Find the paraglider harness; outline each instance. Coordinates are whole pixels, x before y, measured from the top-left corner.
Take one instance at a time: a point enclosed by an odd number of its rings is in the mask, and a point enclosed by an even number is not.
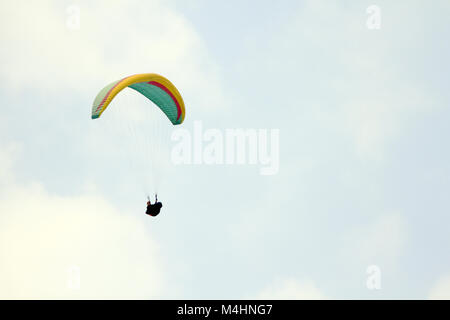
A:
[[[155,204],[152,205],[149,197],[147,197],[148,201],[147,207],[146,214],[152,216],[156,216],[159,214],[162,207],[162,203],[160,202],[158,202],[157,195],[156,193],[155,196]]]

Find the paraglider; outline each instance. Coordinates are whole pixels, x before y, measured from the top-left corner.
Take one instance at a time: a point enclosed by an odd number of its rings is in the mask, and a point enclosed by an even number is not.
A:
[[[156,216],[159,214],[162,207],[162,203],[160,202],[158,202],[157,196],[155,193],[155,202],[152,206],[149,196],[148,198],[147,205],[146,214],[152,216]]]
[[[146,73],[144,74],[138,74],[129,76],[113,82],[104,87],[97,95],[92,106],[91,118],[94,119],[100,118],[103,113],[108,107],[116,96],[124,89],[128,87],[138,92],[154,103],[165,115],[174,126],[183,123],[185,116],[185,107],[181,95],[175,86],[167,79],[160,75],[152,73]],[[148,197],[146,214],[153,216],[157,216],[160,212],[162,206],[161,202],[158,202],[156,197],[155,203],[152,205]]]

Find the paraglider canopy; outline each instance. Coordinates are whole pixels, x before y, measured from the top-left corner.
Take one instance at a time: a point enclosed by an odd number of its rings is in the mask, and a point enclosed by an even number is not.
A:
[[[146,73],[144,74],[138,74],[126,77],[122,79],[109,84],[102,89],[97,95],[93,104],[91,118],[94,119],[99,118],[117,94],[125,88],[129,87],[139,92],[157,105],[174,125],[180,124],[184,121],[185,113],[185,108],[183,100],[179,92],[173,84],[167,79],[160,75],[152,73]]]

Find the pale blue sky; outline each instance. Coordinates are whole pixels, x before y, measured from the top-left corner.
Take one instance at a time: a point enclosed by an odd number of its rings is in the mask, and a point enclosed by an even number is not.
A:
[[[0,69],[0,228],[2,243],[0,254],[0,298],[91,298],[114,297],[137,298],[243,298],[266,297],[303,298],[421,298],[450,297],[449,173],[449,106],[450,6],[447,1],[365,1],[283,1],[276,4],[272,1],[198,1],[95,2],[5,2],[1,4],[0,58],[5,62]],[[89,117],[93,98],[104,85],[131,73],[156,72],[167,76],[183,94],[187,112],[184,128],[192,130],[194,120],[201,120],[205,128],[256,128],[280,130],[280,170],[276,176],[261,176],[256,166],[177,166],[168,171],[160,198],[164,203],[163,213],[156,220],[143,215],[145,200],[131,169],[117,153],[118,146],[112,141],[96,142],[96,125]],[[67,290],[63,271],[70,265],[81,266],[81,289]],[[366,289],[366,268],[372,264],[381,267],[381,290]],[[381,30],[366,29],[367,7],[374,4],[381,8]],[[69,4],[80,8],[80,30],[72,30],[66,26]],[[23,267],[31,254],[35,268]]]

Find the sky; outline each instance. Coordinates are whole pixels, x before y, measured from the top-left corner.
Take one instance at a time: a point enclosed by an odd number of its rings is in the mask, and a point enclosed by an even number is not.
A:
[[[448,147],[450,107],[449,74],[450,3],[446,1],[215,1],[18,1],[0,1],[0,299],[450,299],[450,153]],[[277,131],[279,167],[274,174],[261,175],[260,164],[174,164],[169,157],[161,169],[152,169],[162,176],[158,195],[164,206],[158,218],[144,215],[147,190],[142,190],[146,170],[129,164],[141,155],[130,151],[131,136],[124,131],[108,131],[106,121],[89,119],[93,101],[99,90],[113,81],[136,73],[158,73],[170,79],[182,94],[186,109],[185,122],[177,128],[164,127],[171,134],[178,129],[193,134],[198,123],[205,129],[225,134],[230,129]],[[115,104],[155,106],[129,91],[118,94]],[[178,143],[169,139],[166,146],[169,151]],[[163,117],[150,123],[162,125]]]

